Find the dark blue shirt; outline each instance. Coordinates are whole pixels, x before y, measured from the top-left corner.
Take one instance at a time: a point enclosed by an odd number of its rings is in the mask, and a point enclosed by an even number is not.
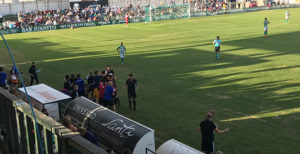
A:
[[[92,132],[89,131],[88,130],[84,136],[84,138],[88,140],[97,146],[100,147],[100,145],[97,140],[95,136]]]
[[[110,86],[106,86],[104,94],[104,100],[111,101],[113,93],[113,88]]]
[[[4,72],[0,72],[0,86],[6,86],[6,84],[7,74]]]
[[[100,81],[102,77],[103,76],[96,75],[94,78],[94,88],[98,88],[100,83]]]
[[[79,77],[76,81],[76,83],[78,86],[78,91],[84,91],[84,80],[80,78]]]

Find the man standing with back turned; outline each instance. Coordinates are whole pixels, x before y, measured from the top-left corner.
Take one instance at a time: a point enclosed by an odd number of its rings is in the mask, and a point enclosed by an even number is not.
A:
[[[121,64],[124,65],[124,62],[126,50],[125,46],[123,46],[123,42],[121,42],[121,44],[117,49],[118,53],[120,54]]]
[[[227,128],[223,130],[219,130],[216,125],[213,121],[213,113],[211,112],[210,111],[207,115],[205,120],[201,122],[198,128],[198,131],[202,133],[202,151],[206,154],[213,154],[215,150],[214,143],[214,131],[218,133],[223,133],[229,131],[229,128]]]
[[[31,75],[31,80],[30,85],[33,85],[33,81],[36,80],[36,84],[39,84],[39,80],[38,79],[36,67],[35,62],[32,62],[32,65],[29,70],[29,74]]]
[[[214,40],[213,44],[215,47],[216,59],[218,60],[220,57],[220,49],[221,41],[219,36],[217,36],[216,40]]]

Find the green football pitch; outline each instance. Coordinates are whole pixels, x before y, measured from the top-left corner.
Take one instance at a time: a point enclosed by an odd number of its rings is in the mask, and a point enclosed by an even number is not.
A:
[[[63,79],[65,74],[79,73],[83,75],[95,70],[103,70],[106,65],[111,65],[116,73],[119,96],[122,105],[116,111],[156,130],[156,147],[171,138],[178,140],[195,148],[201,149],[201,134],[197,132],[197,127],[210,109],[216,112],[215,121],[219,128],[231,128],[228,133],[215,135],[215,140],[216,149],[231,154],[285,153],[297,154],[300,150],[300,9],[290,9],[290,23],[285,24],[285,10],[278,10],[215,16],[186,19],[124,25],[116,25],[63,30],[5,35],[12,50],[19,68],[28,82],[28,71],[31,61],[36,61],[38,69],[42,69],[39,75],[40,81],[59,89],[63,87]],[[137,108],[136,112],[129,110],[126,95],[126,91],[123,87],[128,74],[133,72],[140,85],[138,91]],[[218,34],[223,42],[221,49],[221,60],[216,61],[212,42]],[[2,40],[0,46],[0,64],[11,68],[11,62]],[[122,40],[127,48],[127,53],[124,66],[120,66],[120,60],[116,50]],[[268,38],[263,38],[263,26],[264,16],[270,21]]]

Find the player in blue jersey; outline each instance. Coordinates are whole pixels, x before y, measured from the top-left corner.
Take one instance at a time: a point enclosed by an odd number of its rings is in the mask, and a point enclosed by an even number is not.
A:
[[[268,24],[270,24],[270,22],[266,19],[268,18],[265,18],[264,25],[264,36],[266,39],[268,32]]]
[[[213,44],[215,47],[216,57],[217,61],[220,57],[220,51],[221,41],[219,35],[218,37],[217,35],[216,40],[214,40]]]
[[[125,46],[123,46],[123,42],[121,42],[121,44],[117,49],[117,50],[120,55],[121,60],[121,64],[124,65],[124,62],[126,50]]]

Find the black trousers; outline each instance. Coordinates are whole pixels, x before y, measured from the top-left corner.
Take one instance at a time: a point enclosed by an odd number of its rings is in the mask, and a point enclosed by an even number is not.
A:
[[[33,84],[34,79],[38,85],[39,83],[39,81],[37,75],[33,75],[32,77],[31,75],[31,81],[30,85],[34,85]]]

